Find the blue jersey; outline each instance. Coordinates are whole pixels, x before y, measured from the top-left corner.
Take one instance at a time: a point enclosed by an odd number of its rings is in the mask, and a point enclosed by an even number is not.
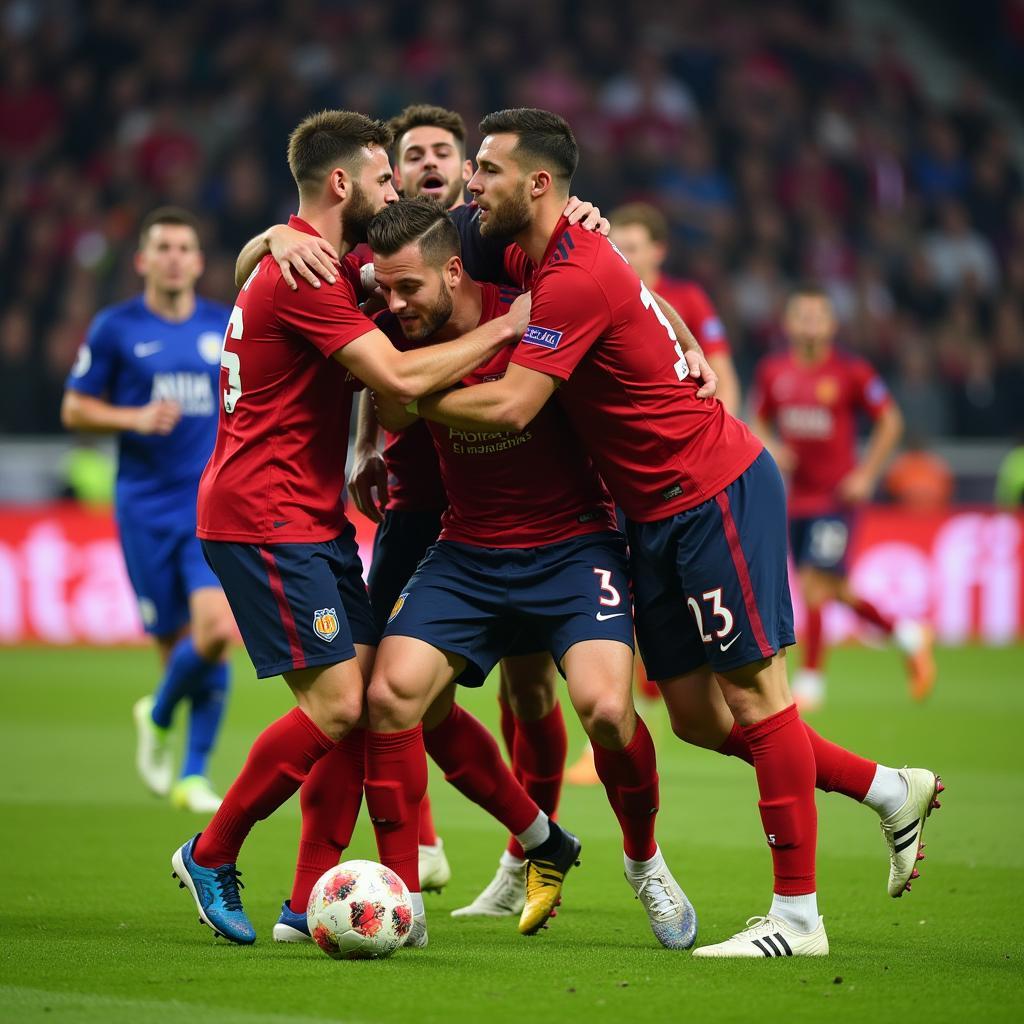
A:
[[[66,388],[102,399],[116,406],[142,406],[159,399],[175,400],[182,409],[182,419],[168,436],[122,432],[119,438],[119,458],[116,493],[119,518],[143,519],[153,526],[186,526],[194,532],[197,485],[214,446],[218,420],[218,397],[221,351],[230,309],[198,297],[193,315],[184,322],[170,322],[151,311],[140,296],[101,311],[94,319],[67,381]]]

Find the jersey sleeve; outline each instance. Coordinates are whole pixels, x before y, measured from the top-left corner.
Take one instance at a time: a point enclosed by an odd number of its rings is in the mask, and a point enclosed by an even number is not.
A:
[[[770,423],[774,422],[777,412],[777,408],[771,395],[771,365],[769,360],[762,360],[756,369],[751,397],[751,408],[753,415]]]
[[[862,360],[858,360],[854,363],[852,377],[854,402],[857,408],[875,420],[892,401],[889,390],[881,377],[870,364]]]
[[[731,350],[722,322],[709,297],[702,287],[693,284],[689,307],[689,318],[685,318],[687,324],[706,355],[731,355]]]
[[[351,281],[344,273],[334,285],[315,288],[300,280],[298,290],[292,291],[282,280],[277,283],[274,300],[276,316],[286,329],[302,337],[319,350],[324,357],[329,357],[355,339],[374,329],[374,323],[359,310]]]
[[[73,366],[66,380],[66,388],[99,398],[111,395],[118,370],[120,356],[116,330],[112,324],[110,316],[102,314],[92,320],[85,338],[79,349]]]
[[[587,271],[574,264],[569,263],[546,270],[533,290],[530,323],[512,355],[512,362],[566,381],[598,338],[610,328],[612,319],[607,297],[595,278]]]

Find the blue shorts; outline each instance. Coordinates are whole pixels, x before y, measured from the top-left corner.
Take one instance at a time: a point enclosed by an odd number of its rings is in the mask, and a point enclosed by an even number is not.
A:
[[[379,637],[363,580],[354,527],[349,523],[341,535],[332,541],[303,544],[285,543],[265,546],[235,542],[203,540],[205,556],[221,581],[248,653],[260,679],[298,669],[344,662],[355,656],[354,644],[377,645]]]
[[[844,512],[835,511],[824,515],[809,517],[791,517],[789,521],[789,532],[790,546],[794,562],[798,567],[806,565],[845,577],[847,571],[846,560],[851,533],[851,517]]]
[[[384,513],[383,521],[378,527],[374,540],[372,559],[367,582],[372,609],[378,628],[382,633],[396,601],[428,550],[437,540],[441,527],[442,510],[389,510]]]
[[[660,681],[691,672],[708,662],[715,671],[726,671],[767,658],[795,641],[787,566],[785,495],[782,480],[773,459],[765,450],[739,478],[709,501],[669,518],[651,523],[628,522],[638,644],[649,678]]]
[[[189,596],[197,590],[209,587],[220,587],[219,581],[206,562],[192,522],[186,529],[159,529],[132,520],[126,515],[118,515],[118,527],[128,575],[137,597],[141,617],[145,631],[156,636],[171,636],[190,621]]]
[[[609,639],[634,647],[625,542],[620,534],[606,532],[527,549],[485,548],[442,540],[432,548],[397,601],[384,634],[415,637],[440,650],[462,656],[468,664],[457,681],[468,686],[480,686],[496,663],[506,655],[548,650],[559,666],[567,649],[584,640]]]

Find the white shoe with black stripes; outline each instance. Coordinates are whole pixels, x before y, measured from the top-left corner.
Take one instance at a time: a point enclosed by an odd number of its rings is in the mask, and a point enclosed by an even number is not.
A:
[[[710,958],[765,958],[802,956],[823,957],[829,955],[829,946],[823,923],[823,918],[819,917],[816,929],[809,933],[798,932],[775,915],[751,917],[747,922],[747,928],[721,943],[700,947],[693,952],[693,957]]]
[[[926,820],[933,808],[941,806],[938,797],[945,789],[940,777],[926,769],[904,767],[898,771],[907,785],[907,798],[900,808],[881,822],[882,833],[890,852],[890,868],[887,891],[891,897],[898,898],[911,889],[911,881],[919,876],[917,864],[924,859],[922,836]]]

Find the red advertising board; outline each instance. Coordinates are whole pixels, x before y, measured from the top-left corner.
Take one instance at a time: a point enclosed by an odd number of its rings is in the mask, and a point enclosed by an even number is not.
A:
[[[895,617],[923,618],[933,625],[942,643],[959,643],[972,638],[999,645],[1024,638],[1024,515],[981,508],[922,515],[878,505],[863,511],[855,533],[851,564],[853,587]],[[93,512],[69,503],[41,506],[0,508],[0,643],[107,644],[138,642],[143,635],[134,597],[126,576],[113,520],[109,512]],[[845,608],[829,609],[825,628],[833,641],[857,634],[857,625]],[[367,566],[374,527],[355,514],[361,553]],[[802,615],[796,599],[798,632]]]

